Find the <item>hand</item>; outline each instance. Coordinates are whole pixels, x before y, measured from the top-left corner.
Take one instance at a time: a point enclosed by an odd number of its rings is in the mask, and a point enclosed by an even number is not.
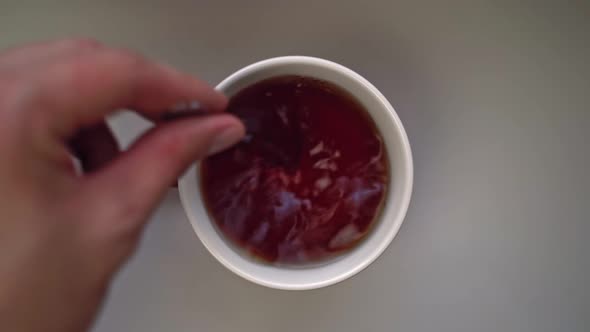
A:
[[[0,56],[0,331],[84,331],[91,324],[113,275],[134,250],[146,220],[173,181],[195,160],[224,149],[240,140],[244,133],[243,125],[234,116],[219,114],[227,105],[226,98],[198,80],[129,52],[110,48],[93,41],[68,40],[30,46],[8,51]],[[121,108],[132,109],[148,119],[157,120],[176,103],[197,100],[211,115],[182,119],[155,125],[154,129],[139,138],[128,151],[120,153],[104,121],[106,115]],[[77,176],[70,154],[75,153],[82,161],[85,173]]]

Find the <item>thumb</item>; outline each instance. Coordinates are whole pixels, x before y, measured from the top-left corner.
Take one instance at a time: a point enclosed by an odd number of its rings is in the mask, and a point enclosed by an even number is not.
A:
[[[115,232],[139,230],[168,189],[170,184],[181,175],[190,164],[197,160],[225,149],[236,143],[244,136],[245,128],[237,118],[226,114],[178,120],[157,126],[143,136],[127,151],[105,168],[86,179],[84,185],[87,196],[96,210],[97,221]]]

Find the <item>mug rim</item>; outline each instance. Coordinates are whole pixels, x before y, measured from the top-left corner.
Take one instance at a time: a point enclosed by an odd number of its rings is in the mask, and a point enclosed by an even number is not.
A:
[[[197,236],[210,253],[226,268],[245,279],[260,285],[272,288],[290,290],[302,290],[319,288],[335,284],[349,278],[363,270],[382,254],[397,234],[406,216],[413,189],[413,161],[411,149],[407,135],[399,117],[392,106],[377,88],[360,75],[352,70],[334,62],[320,58],[305,56],[281,56],[262,60],[241,68],[223,80],[216,86],[217,90],[224,91],[238,80],[270,67],[275,66],[299,64],[324,67],[337,72],[352,79],[365,88],[379,103],[383,112],[387,112],[394,124],[394,128],[401,140],[401,146],[406,174],[402,180],[404,189],[397,212],[395,221],[387,231],[386,237],[360,262],[346,271],[335,276],[311,283],[286,283],[254,275],[233,264],[208,241],[197,219],[201,217],[191,212],[190,203],[197,199],[204,205],[200,197],[194,197],[194,188],[188,188],[198,186],[199,180],[195,181],[194,176],[199,176],[198,163],[193,164],[187,172],[178,180],[178,187],[182,204],[186,214]],[[214,223],[209,214],[205,214],[208,223]],[[386,197],[383,209],[390,201],[391,197]],[[223,237],[218,232],[216,236]],[[380,216],[377,222],[384,217]],[[275,267],[279,269],[286,269],[281,267]]]

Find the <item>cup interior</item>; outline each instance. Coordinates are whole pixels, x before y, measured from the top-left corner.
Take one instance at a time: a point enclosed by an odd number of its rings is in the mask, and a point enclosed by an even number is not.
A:
[[[375,123],[384,141],[390,167],[388,190],[382,209],[371,231],[356,247],[334,259],[319,264],[294,268],[270,265],[249,257],[233,246],[217,229],[216,225],[210,218],[201,196],[199,169],[199,164],[192,165],[179,182],[179,187],[182,203],[189,219],[197,235],[205,246],[222,264],[235,273],[255,283],[273,288],[295,290],[319,288],[336,283],[352,276],[366,267],[382,253],[397,233],[404,219],[411,196],[413,177],[412,157],[409,143],[403,126],[392,106],[376,88],[361,76],[349,69],[333,62],[317,58],[298,56],[289,56],[265,60],[246,67],[233,74],[220,83],[216,88],[230,97],[249,85],[268,78],[286,75],[295,75],[311,77],[330,82],[346,90],[362,104]]]

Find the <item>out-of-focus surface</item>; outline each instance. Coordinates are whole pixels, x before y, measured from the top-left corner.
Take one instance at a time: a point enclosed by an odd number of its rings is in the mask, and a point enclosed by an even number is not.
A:
[[[252,285],[227,271],[204,250],[185,218],[176,193],[171,192],[151,221],[139,252],[118,277],[94,332],[121,331],[416,331],[508,331],[531,332],[554,331],[583,332],[590,330],[590,241],[585,240],[590,232],[590,42],[590,2],[582,1],[405,0],[401,1],[223,1],[105,1],[68,3],[0,1],[0,49],[25,42],[75,35],[94,37],[112,44],[132,48],[193,73],[214,84],[238,68],[260,59],[287,54],[313,55],[337,61],[361,73],[381,90],[396,109],[408,132],[415,158],[415,191],[403,228],[384,255],[358,276],[330,288],[304,292],[277,291]],[[121,115],[110,122],[125,145],[146,126],[135,116]]]

